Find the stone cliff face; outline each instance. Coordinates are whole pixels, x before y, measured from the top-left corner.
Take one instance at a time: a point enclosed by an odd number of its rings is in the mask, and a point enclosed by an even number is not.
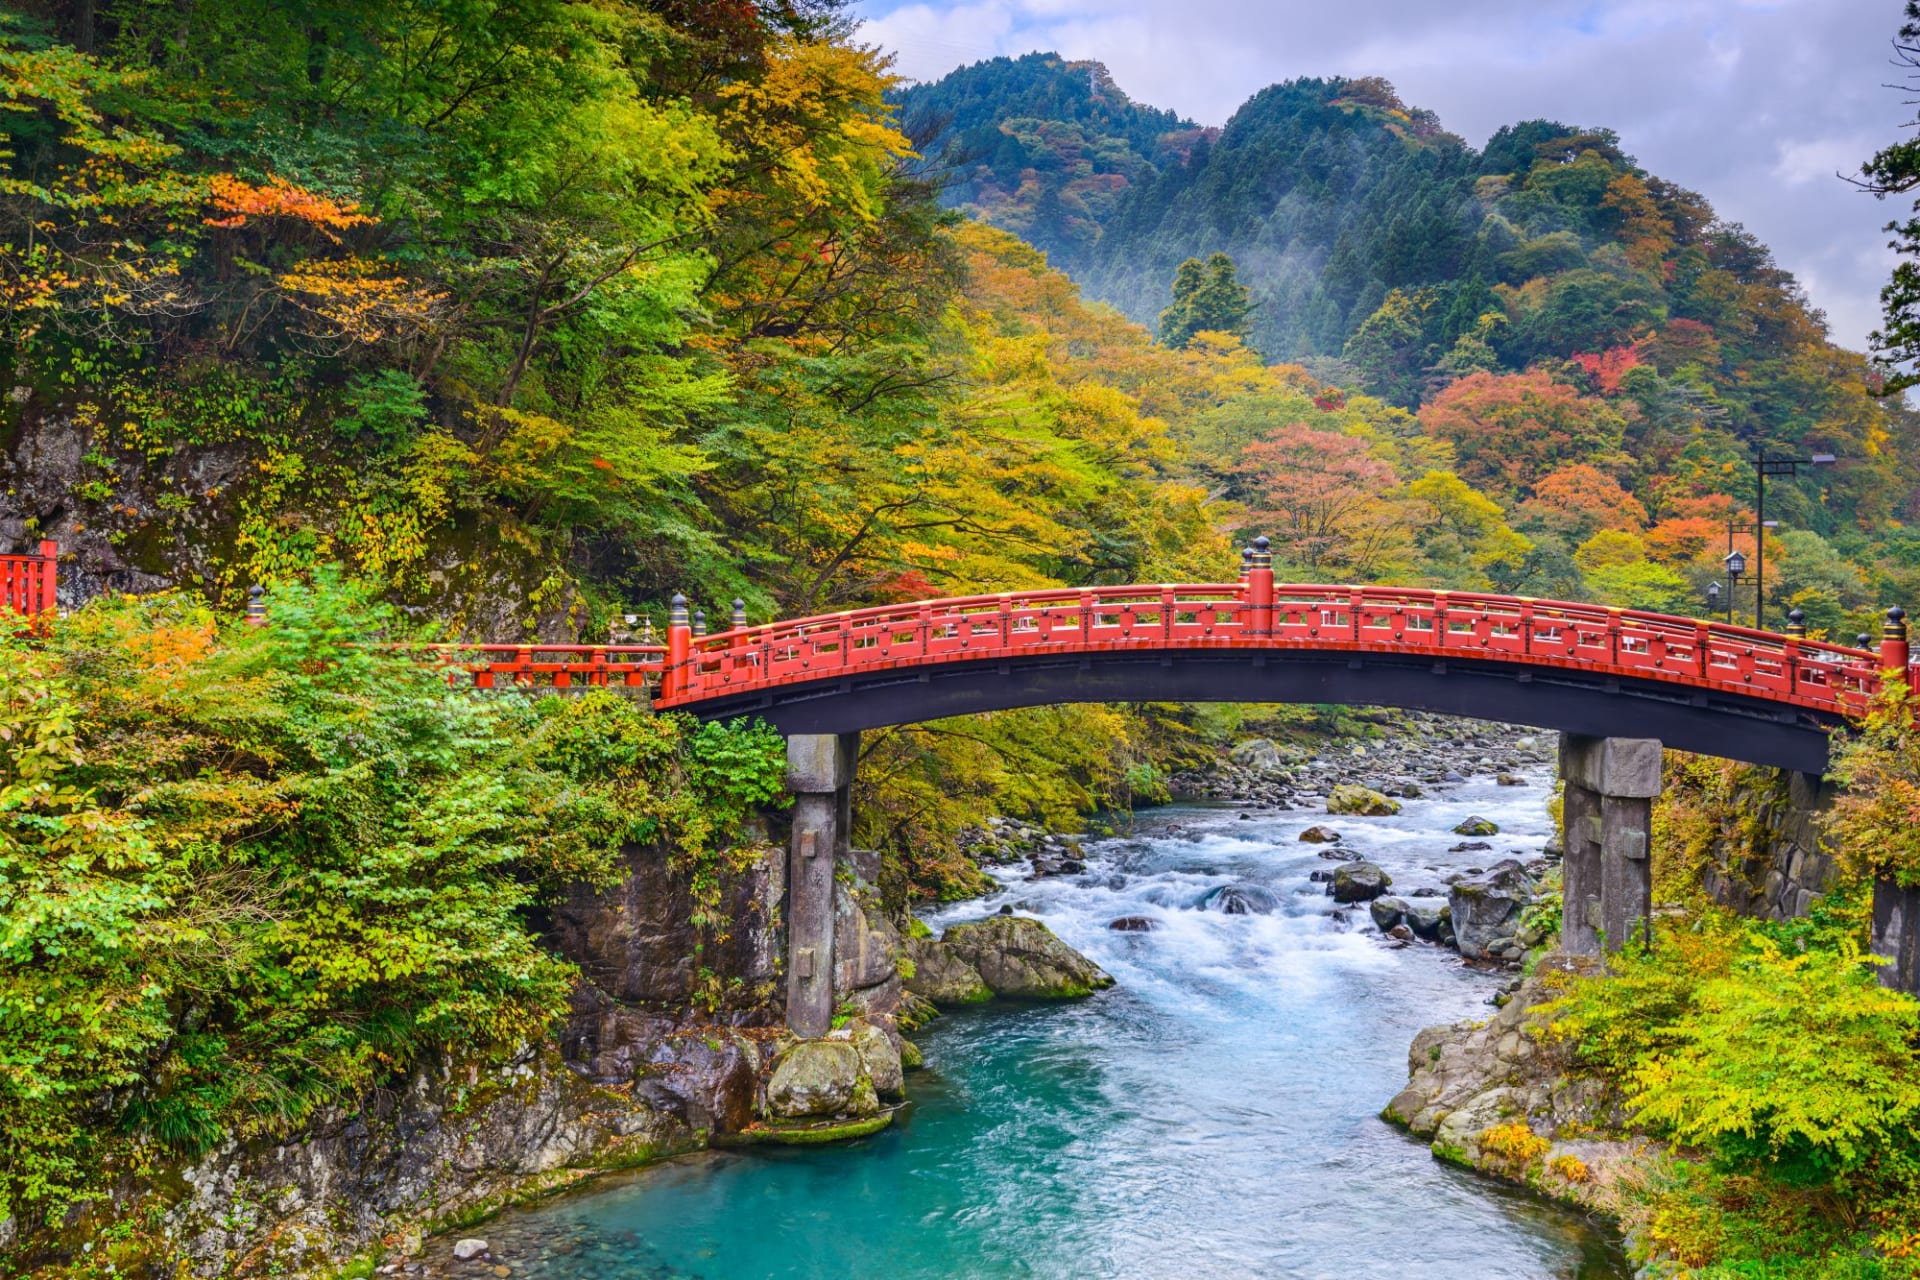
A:
[[[0,553],[26,553],[42,537],[60,543],[60,604],[71,609],[104,592],[146,593],[171,588],[198,590],[237,612],[245,598],[243,513],[257,507],[265,523],[251,532],[283,540],[297,561],[304,546],[324,559],[352,558],[338,531],[325,528],[299,502],[283,502],[272,495],[274,456],[268,439],[243,438],[227,443],[179,443],[150,457],[135,448],[113,449],[100,442],[109,435],[72,410],[45,403],[21,386],[0,407]],[[423,557],[394,598],[412,612],[450,624],[456,633],[477,640],[573,641],[581,602],[575,592],[541,589],[551,567],[524,554],[513,535],[485,511],[461,514],[434,527]]]

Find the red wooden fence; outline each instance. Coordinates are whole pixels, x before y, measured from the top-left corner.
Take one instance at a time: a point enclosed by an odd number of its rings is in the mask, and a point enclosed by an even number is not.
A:
[[[31,617],[56,610],[57,564],[58,546],[53,540],[40,541],[37,554],[0,556],[0,610]]]

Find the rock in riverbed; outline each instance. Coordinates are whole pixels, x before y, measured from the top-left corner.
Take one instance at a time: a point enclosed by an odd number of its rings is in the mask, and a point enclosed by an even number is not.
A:
[[[1391,816],[1400,812],[1401,804],[1378,791],[1358,784],[1340,783],[1333,788],[1326,799],[1326,811],[1330,814],[1347,814],[1365,816]]]
[[[1449,897],[1452,927],[1463,958],[1509,960],[1519,958],[1512,952],[1526,950],[1515,941],[1524,911],[1534,901],[1534,883],[1520,863],[1509,858],[1495,864],[1482,874],[1465,878],[1453,885]]]
[[[1202,898],[1199,905],[1203,909],[1230,915],[1269,914],[1275,909],[1277,902],[1273,895],[1263,887],[1252,885],[1225,885],[1208,891]]]
[[[1453,828],[1455,834],[1470,837],[1484,837],[1498,834],[1499,828],[1494,822],[1481,816],[1475,815],[1464,820]]]
[[[906,942],[907,957],[911,965],[911,976],[904,981],[908,992],[941,1007],[953,1007],[981,1003],[991,999],[994,994],[977,969],[939,940],[923,938]]]
[[[916,950],[916,979],[908,987],[917,991],[919,955],[943,950],[976,972],[992,995],[1029,999],[1079,998],[1114,984],[1112,977],[1060,940],[1040,921],[1020,916],[993,916],[988,919],[951,926],[937,944],[921,939]],[[937,996],[926,996],[940,1003]]]
[[[793,1046],[776,1065],[766,1091],[768,1111],[781,1119],[843,1115],[871,1115],[881,1109],[875,1085],[866,1072],[859,1050],[851,1040],[807,1040]],[[897,1074],[898,1057],[892,1063]]]
[[[1298,840],[1302,842],[1324,844],[1337,842],[1340,838],[1339,834],[1321,823],[1307,828],[1299,834]]]
[[[1354,903],[1371,900],[1380,897],[1392,883],[1390,876],[1377,865],[1366,862],[1356,862],[1343,865],[1336,869],[1329,891],[1330,895],[1339,903]]]

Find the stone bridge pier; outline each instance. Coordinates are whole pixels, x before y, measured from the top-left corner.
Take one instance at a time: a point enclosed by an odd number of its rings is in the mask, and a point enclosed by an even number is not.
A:
[[[787,884],[787,1019],[790,1029],[801,1037],[816,1038],[829,1032],[834,1012],[835,879],[837,866],[851,854],[851,791],[858,756],[859,732],[840,734],[793,735],[788,738],[787,783],[794,798]]]
[[[1562,948],[1570,954],[1598,954],[1602,949],[1617,950],[1650,925],[1652,880],[1650,845],[1652,806],[1662,787],[1662,743],[1655,739],[1603,738],[1563,733],[1560,742],[1560,772],[1563,780],[1564,882]]]

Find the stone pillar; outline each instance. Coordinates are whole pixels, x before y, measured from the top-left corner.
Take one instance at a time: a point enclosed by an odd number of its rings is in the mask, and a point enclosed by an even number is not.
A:
[[[1563,733],[1560,745],[1560,771],[1564,784],[1564,900],[1562,946],[1571,954],[1598,954],[1603,939],[1608,950],[1618,950],[1638,930],[1647,926],[1651,915],[1650,839],[1652,802],[1662,789],[1662,748],[1659,740],[1589,737]]]
[[[835,735],[798,735],[788,738],[788,787],[794,796],[786,917],[788,970],[787,1022],[796,1035],[811,1038],[827,1034],[833,1015],[833,956],[835,869],[850,847],[851,791],[858,751],[859,733]]]
[[[1920,996],[1920,887],[1904,887],[1883,876],[1875,882],[1871,948],[1874,954],[1888,958],[1889,963],[1879,968],[1881,982],[1888,987]]]

